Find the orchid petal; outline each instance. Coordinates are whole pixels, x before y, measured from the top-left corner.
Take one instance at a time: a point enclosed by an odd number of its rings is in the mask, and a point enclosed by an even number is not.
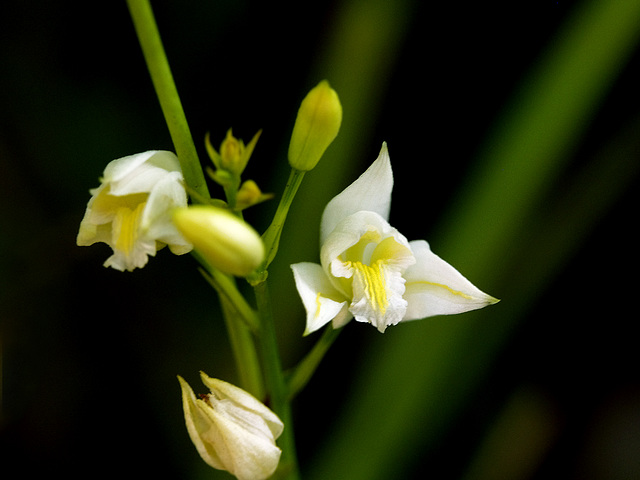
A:
[[[306,327],[304,336],[314,332],[333,320],[338,322],[333,324],[335,329],[343,325],[351,318],[346,309],[348,303],[344,295],[334,288],[329,279],[320,265],[308,262],[303,262],[291,265],[297,289],[301,298],[307,314]]]
[[[208,464],[214,468],[219,469],[224,469],[224,464],[217,453],[213,442],[204,442],[199,432],[207,431],[211,422],[207,409],[202,407],[203,401],[197,398],[189,384],[180,377],[178,377],[182,390],[182,397],[186,427],[190,437],[202,459]]]
[[[173,152],[163,151],[149,151],[116,160],[110,163],[104,171],[104,181],[111,183],[111,195],[120,196],[150,191],[157,182],[166,176],[168,172],[180,172],[178,160]]]
[[[373,163],[360,177],[328,203],[323,213],[321,221],[321,243],[322,245],[328,236],[343,219],[359,211],[373,211],[388,221],[393,183],[393,176],[387,146],[383,143],[379,156]]]
[[[408,268],[404,274],[406,280],[404,297],[408,303],[407,310],[403,320],[415,320],[437,315],[457,314],[481,308],[498,302],[498,300],[482,292],[453,267],[431,251],[428,243],[423,240],[410,242],[410,246],[416,258],[416,264]]]
[[[177,254],[187,253],[194,247],[182,235],[171,220],[170,213],[174,208],[186,207],[188,202],[186,192],[182,183],[182,175],[178,172],[171,172],[160,179],[150,192],[141,222],[141,226],[147,236],[169,245],[172,253]]]
[[[200,373],[201,380],[211,391],[215,391],[217,397],[221,400],[228,400],[241,408],[261,417],[265,422],[274,438],[279,437],[284,428],[282,421],[268,408],[261,402],[244,390],[234,385],[215,378],[210,377],[203,372]]]

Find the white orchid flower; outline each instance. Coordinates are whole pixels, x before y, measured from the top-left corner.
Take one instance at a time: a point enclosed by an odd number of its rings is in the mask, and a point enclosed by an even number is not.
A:
[[[284,425],[276,415],[262,403],[245,391],[224,381],[212,378],[201,372],[201,379],[211,392],[197,397],[184,379],[178,377],[181,387],[186,426],[191,439],[203,460],[214,468],[228,471],[240,480],[262,480],[271,476],[277,468],[282,451],[276,446],[275,441],[283,431]]]
[[[323,212],[321,223],[321,237],[320,264],[305,262],[292,265],[296,286],[306,310],[307,316],[305,335],[317,330],[332,321],[333,328],[340,328],[353,318],[357,321],[371,323],[382,333],[390,325],[437,315],[455,314],[478,309],[498,301],[477,288],[454,268],[431,251],[428,243],[423,240],[410,242],[388,223],[393,179],[387,145],[383,143],[379,157],[357,180],[330,201]]]
[[[147,263],[149,255],[154,256],[156,251],[168,245],[173,254],[183,254],[189,252],[193,246],[183,238],[171,221],[170,213],[173,208],[187,206],[187,196],[178,159],[171,151],[148,151],[114,160],[105,168],[100,187],[90,190],[92,196],[88,203],[84,217],[81,222],[77,240],[78,246],[88,246],[98,242],[104,242],[113,249],[113,255],[107,259],[103,266],[123,271],[142,267]]]

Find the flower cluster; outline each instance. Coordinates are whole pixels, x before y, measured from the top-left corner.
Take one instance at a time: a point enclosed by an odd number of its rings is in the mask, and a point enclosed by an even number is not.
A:
[[[206,135],[205,146],[215,168],[207,168],[210,178],[223,188],[225,199],[211,199],[186,186],[177,156],[167,151],[150,151],[114,160],[106,166],[100,186],[93,189],[77,237],[77,245],[108,244],[114,252],[103,265],[123,271],[142,267],[165,245],[176,255],[193,251],[206,277],[221,296],[234,353],[247,362],[243,386],[257,395],[269,399],[274,412],[245,390],[201,373],[201,378],[209,393],[197,396],[183,378],[179,377],[185,421],[190,439],[205,462],[213,468],[225,470],[241,480],[263,480],[273,475],[284,458],[279,472],[296,470],[291,435],[279,417],[290,419],[289,400],[310,375],[328,346],[322,345],[288,377],[282,373],[276,342],[266,288],[267,268],[276,253],[287,213],[305,172],[314,168],[338,133],[342,118],[342,108],[336,93],[325,80],[310,91],[299,108],[287,155],[292,172],[271,224],[261,237],[243,218],[243,210],[272,197],[261,192],[254,181],[241,178],[261,133],[257,133],[247,145],[234,137],[230,129],[217,152]],[[296,287],[306,311],[305,336],[331,323],[334,330],[346,325],[351,319],[372,324],[382,333],[391,325],[432,316],[462,313],[499,301],[479,290],[453,267],[433,253],[425,240],[409,241],[388,223],[393,177],[387,146],[383,144],[378,159],[353,183],[328,203],[320,220],[320,263],[303,262],[291,265]],[[243,298],[232,276],[243,277],[255,288],[257,311]],[[198,205],[188,205],[187,191],[193,194]],[[275,443],[283,432],[282,449]]]

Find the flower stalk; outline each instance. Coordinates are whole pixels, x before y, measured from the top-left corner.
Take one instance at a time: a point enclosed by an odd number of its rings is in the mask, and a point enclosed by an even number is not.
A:
[[[336,329],[327,326],[314,346],[292,371],[288,373],[287,379],[288,391],[288,398],[291,400],[305,387],[312,377],[327,352],[342,330],[342,328]]]
[[[149,72],[163,112],[181,167],[188,188],[194,191],[201,197],[208,198],[210,197],[203,172],[186,118],[173,78],[149,0],[126,0]]]
[[[272,410],[276,413],[286,426],[278,442],[282,452],[279,466],[274,478],[285,480],[298,480],[300,476],[298,468],[293,427],[293,418],[290,400],[278,350],[271,300],[267,281],[263,281],[254,286],[254,290],[261,321],[261,331],[258,337],[259,349],[261,355],[268,401]]]
[[[126,0],[129,10],[177,155],[175,171],[180,167],[181,203],[169,194],[165,215],[172,227],[187,239],[195,257],[202,266],[201,273],[218,294],[241,383],[245,390],[202,374],[202,381],[212,392],[197,397],[185,381],[180,377],[187,430],[202,458],[212,467],[228,471],[241,480],[271,478],[298,480],[300,476],[296,455],[291,404],[292,397],[306,384],[337,335],[337,330],[329,329],[287,381],[281,364],[267,279],[267,269],[277,253],[281,234],[292,202],[306,172],[314,168],[339,131],[343,110],[337,95],[325,80],[321,82],[303,99],[295,124],[288,155],[292,171],[271,224],[262,238],[242,220],[242,210],[269,198],[250,180],[241,183],[241,175],[260,135],[259,131],[246,146],[229,131],[218,152],[212,148],[207,134],[205,145],[216,169],[208,171],[212,179],[223,187],[227,201],[212,200],[167,59],[149,0]],[[253,286],[257,307],[257,313],[238,289],[234,276],[243,277]],[[174,245],[174,239],[163,230],[157,239],[169,245],[175,253],[187,253]],[[98,226],[90,225],[83,232],[82,241],[98,230]],[[122,207],[118,212],[136,220],[134,214]],[[201,205],[186,207],[187,192],[192,202]],[[273,410],[262,404],[259,399],[263,399]]]
[[[265,278],[267,268],[276,256],[279,246],[280,237],[291,205],[304,177],[305,172],[292,168],[284,191],[271,224],[262,236],[265,246],[266,256],[263,264],[260,268],[258,277],[250,280],[252,284],[256,283]]]

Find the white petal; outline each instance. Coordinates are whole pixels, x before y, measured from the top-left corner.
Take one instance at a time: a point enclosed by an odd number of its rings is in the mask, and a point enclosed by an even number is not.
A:
[[[216,426],[202,436],[216,446],[216,451],[225,468],[239,480],[264,480],[271,476],[277,468],[282,451],[277,447],[272,439],[256,432],[256,429],[247,428],[248,424],[256,426],[263,420],[258,416],[227,405],[219,401],[214,407],[206,411]]]
[[[215,378],[211,378],[202,371],[200,375],[203,383],[213,393],[220,399],[228,399],[238,406],[260,416],[265,420],[274,439],[279,437],[283,430],[284,426],[281,420],[268,408],[261,402],[244,390],[234,385]]]
[[[478,309],[497,302],[498,300],[482,292],[453,267],[432,252],[426,240],[412,241],[410,245],[416,259],[416,264],[408,268],[404,274],[406,280],[404,297],[409,304],[403,320],[413,320],[438,315],[456,314]]]
[[[197,399],[192,389],[182,377],[178,376],[182,391],[182,397],[185,420],[186,425],[189,435],[197,450],[205,462],[216,469],[225,469],[224,465],[216,451],[213,447],[213,443],[205,443],[201,436],[201,432],[207,432],[215,430],[210,428],[211,420],[206,413],[208,410],[202,407],[202,402]]]
[[[166,174],[152,189],[145,208],[141,222],[141,227],[147,237],[168,244],[173,254],[184,254],[192,250],[192,245],[181,235],[171,219],[170,213],[175,208],[187,206],[187,196],[182,181],[182,176],[180,172],[171,172]]]
[[[141,165],[149,160],[157,151],[153,150],[127,156],[111,161],[106,167],[103,174],[103,182],[108,183],[108,182],[117,181],[127,176]]]
[[[293,272],[297,290],[301,298],[307,314],[306,328],[303,335],[307,335],[319,329],[334,319],[338,320],[338,325],[334,324],[334,329],[343,325],[351,318],[346,312],[347,302],[343,295],[336,290],[333,286],[320,265],[308,262],[303,262],[291,265]]]
[[[172,152],[164,151],[150,151],[134,155],[112,161],[104,171],[104,182],[111,184],[110,195],[120,196],[150,191],[156,183],[166,176],[169,171],[179,171],[179,164],[176,156]]]
[[[140,240],[135,243],[134,250],[127,255],[120,250],[114,249],[113,253],[103,264],[104,267],[111,267],[120,271],[132,271],[136,268],[143,268],[148,262],[148,256],[155,256],[157,250],[157,246],[155,240]]]
[[[174,153],[170,151],[158,150],[148,159],[148,163],[170,172],[181,172],[180,164],[178,158]]]
[[[387,146],[383,143],[379,156],[367,170],[354,182],[329,202],[324,210],[321,222],[321,245],[342,219],[359,211],[370,211],[375,212],[388,221],[391,199],[393,184],[393,176]]]

